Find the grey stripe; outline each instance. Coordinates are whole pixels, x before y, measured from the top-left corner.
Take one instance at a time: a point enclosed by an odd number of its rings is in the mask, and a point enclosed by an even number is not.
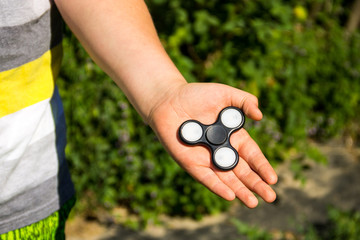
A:
[[[61,42],[62,36],[62,22],[60,14],[54,6],[52,9],[47,11],[42,16],[37,19],[22,25],[10,27],[0,27],[0,71],[8,70],[22,65],[38,58],[47,51]]]
[[[70,179],[69,172],[65,164],[60,171],[61,179],[56,175],[35,188],[21,194],[7,202],[0,205],[0,210],[1,214],[0,219],[0,234],[2,234],[31,224],[47,217],[54,212],[60,209],[63,203],[70,199],[74,194],[74,189]]]

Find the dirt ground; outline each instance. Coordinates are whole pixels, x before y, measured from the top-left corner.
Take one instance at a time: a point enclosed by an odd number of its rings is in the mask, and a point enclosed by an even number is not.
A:
[[[263,202],[255,209],[248,209],[240,204],[234,204],[230,211],[219,215],[206,217],[198,222],[190,219],[172,218],[164,218],[164,226],[150,226],[145,230],[140,232],[131,230],[120,224],[111,224],[105,225],[95,221],[87,221],[80,217],[76,217],[67,224],[66,231],[68,240],[113,240],[117,239],[128,240],[155,240],[162,239],[181,240],[185,239],[208,240],[226,239],[230,240],[241,239],[237,230],[230,220],[237,219],[248,224],[272,231],[282,231],[289,232],[291,237],[291,233],[300,231],[309,224],[325,224],[327,220],[327,211],[329,206],[334,206],[340,209],[360,211],[360,148],[347,148],[339,141],[335,141],[319,146],[320,150],[328,157],[328,165],[310,163],[310,168],[305,172],[306,184],[304,185],[294,179],[287,163],[275,168],[279,176],[279,181],[274,188],[278,196],[275,203],[269,204]],[[123,219],[130,218],[124,209],[116,209],[114,214]]]

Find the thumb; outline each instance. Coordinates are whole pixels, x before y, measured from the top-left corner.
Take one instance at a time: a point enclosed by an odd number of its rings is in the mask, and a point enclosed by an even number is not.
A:
[[[246,116],[254,120],[258,121],[262,119],[263,115],[258,106],[258,98],[252,94],[249,93],[239,89],[233,88],[231,88],[232,93],[228,96],[231,96],[231,105],[239,108],[242,109]]]

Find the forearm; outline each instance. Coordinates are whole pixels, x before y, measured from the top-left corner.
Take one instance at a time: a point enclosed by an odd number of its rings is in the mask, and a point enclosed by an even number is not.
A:
[[[137,110],[141,114],[145,121],[147,121],[150,113],[166,96],[179,86],[185,84],[185,80],[169,58],[159,40],[150,15],[145,4],[142,0],[104,0],[100,1],[92,0],[55,0],[57,6],[66,22],[77,37],[94,60],[116,83],[124,92]]]

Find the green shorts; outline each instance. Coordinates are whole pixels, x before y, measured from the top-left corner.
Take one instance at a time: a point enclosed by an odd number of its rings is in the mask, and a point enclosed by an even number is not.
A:
[[[56,240],[65,239],[65,223],[68,217],[71,210],[75,203],[75,197],[73,197],[64,204],[59,211],[55,212],[46,218],[37,222],[19,229],[14,230],[0,235],[0,240],[24,240],[22,239],[30,240],[34,239],[39,240]]]

